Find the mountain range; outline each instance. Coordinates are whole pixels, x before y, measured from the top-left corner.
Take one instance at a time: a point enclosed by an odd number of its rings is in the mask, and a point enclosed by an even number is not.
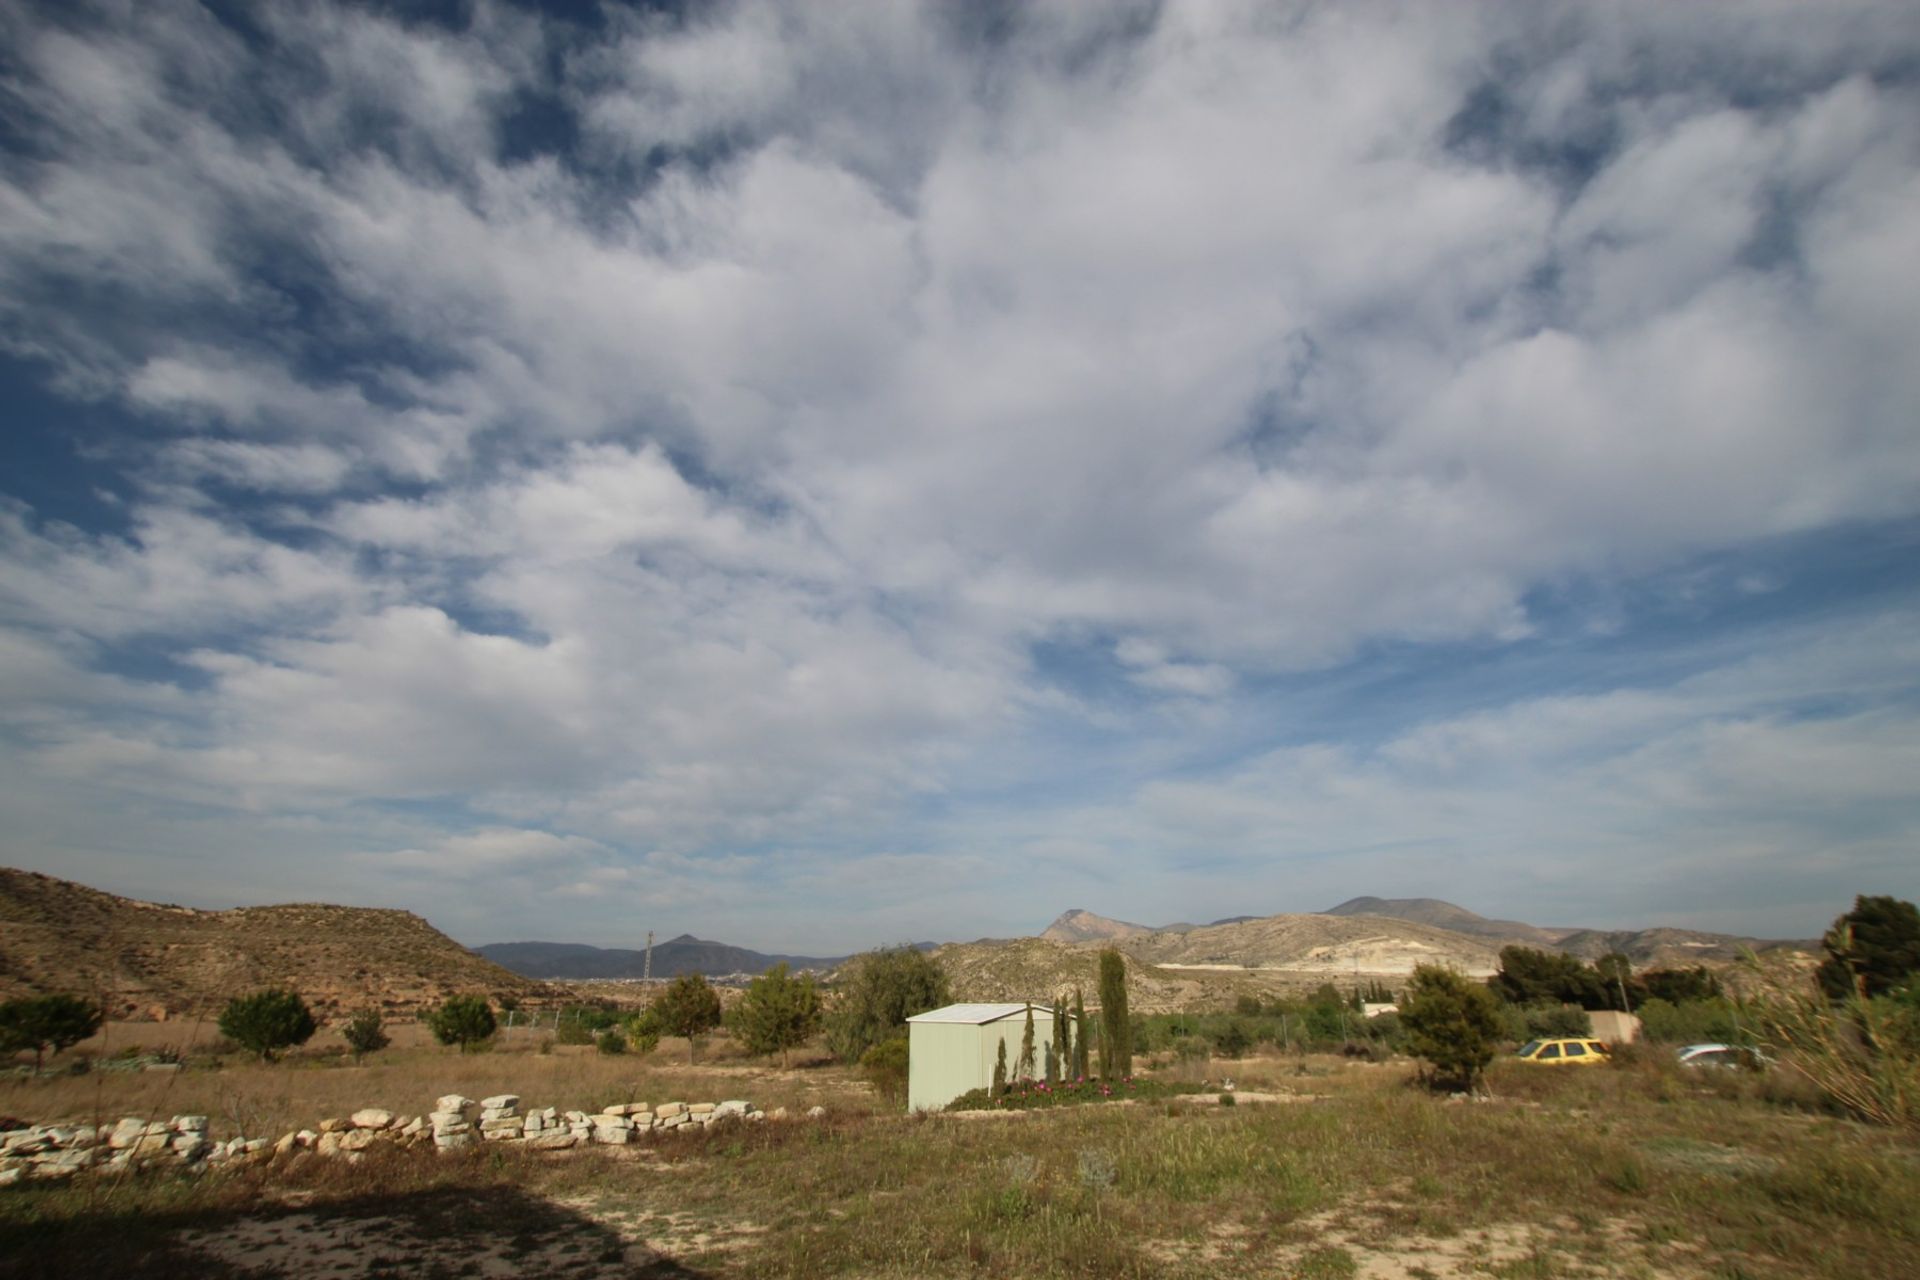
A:
[[[490,944],[474,948],[479,955],[531,979],[637,979],[648,973],[645,950],[605,948],[579,944],[534,941]],[[792,970],[828,971],[841,965],[848,957],[815,957],[761,953],[745,948],[683,934],[653,947],[651,974],[664,979],[691,972],[714,976],[745,973],[758,974],[779,963],[787,963]]]

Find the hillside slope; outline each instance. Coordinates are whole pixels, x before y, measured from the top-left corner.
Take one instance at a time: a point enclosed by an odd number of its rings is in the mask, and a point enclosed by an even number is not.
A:
[[[1319,914],[1338,916],[1368,915],[1413,922],[1472,936],[1495,939],[1501,943],[1518,942],[1538,947],[1553,947],[1566,931],[1543,928],[1522,922],[1487,918],[1450,902],[1428,898],[1391,899],[1363,896],[1348,900]]]
[[[370,1004],[396,1011],[419,1009],[464,991],[536,1001],[558,993],[474,954],[408,911],[296,903],[209,911],[128,899],[39,873],[0,867],[0,996],[67,990],[105,998],[115,1016],[213,1015],[231,995],[275,984],[295,988],[321,1015]]]
[[[1319,914],[1283,914],[1236,923],[1206,926],[1177,933],[1163,932],[1122,938],[1113,945],[1143,963],[1165,966],[1228,966],[1337,974],[1406,974],[1418,963],[1441,963],[1475,975],[1492,973],[1497,964],[1497,949],[1486,940],[1413,922],[1377,916],[1334,916]]]

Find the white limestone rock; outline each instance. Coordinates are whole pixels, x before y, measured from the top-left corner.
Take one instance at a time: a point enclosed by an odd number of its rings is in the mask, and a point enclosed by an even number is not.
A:
[[[391,1126],[395,1118],[391,1111],[378,1108],[365,1108],[352,1113],[350,1121],[354,1128],[368,1130],[383,1130]]]

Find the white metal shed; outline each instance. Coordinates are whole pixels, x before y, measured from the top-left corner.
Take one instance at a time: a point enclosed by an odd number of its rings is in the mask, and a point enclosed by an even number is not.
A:
[[[1032,1009],[1035,1043],[1035,1077],[1044,1075],[1045,1050],[1054,1035],[1051,1006],[1020,1002],[954,1004],[909,1018],[910,1044],[908,1105],[910,1110],[938,1110],[969,1090],[991,1086],[1000,1044],[1005,1044],[1009,1080],[1014,1078],[1028,1010]]]

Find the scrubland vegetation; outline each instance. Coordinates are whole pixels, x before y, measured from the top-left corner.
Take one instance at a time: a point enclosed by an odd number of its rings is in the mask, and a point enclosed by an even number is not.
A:
[[[1494,1102],[1457,1102],[1414,1086],[1410,1063],[1372,1064],[1324,1055],[1258,1054],[1233,1064],[1237,1106],[1221,1107],[1214,1090],[1115,1105],[908,1118],[881,1104],[848,1069],[818,1062],[788,1071],[730,1058],[719,1042],[701,1067],[512,1046],[480,1056],[398,1045],[382,1067],[247,1064],[181,1076],[155,1104],[215,1107],[222,1089],[276,1104],[341,1108],[457,1087],[473,1095],[498,1087],[561,1103],[737,1092],[771,1106],[824,1102],[829,1115],[551,1156],[489,1147],[446,1156],[401,1151],[356,1164],[314,1158],[190,1179],[150,1177],[15,1188],[0,1204],[0,1273],[23,1275],[234,1275],[189,1256],[181,1234],[268,1220],[297,1240],[306,1217],[443,1250],[447,1222],[461,1224],[443,1274],[479,1274],[482,1263],[586,1241],[584,1256],[537,1253],[553,1274],[764,1276],[1191,1276],[1359,1274],[1541,1276],[1905,1276],[1920,1242],[1920,1159],[1900,1131],[1850,1120],[1795,1075],[1681,1070],[1658,1052],[1630,1053],[1601,1071],[1553,1071],[1496,1061],[1489,1078]],[[60,1091],[95,1082],[77,1078],[34,1085]],[[368,1267],[336,1274],[402,1274]]]
[[[1455,1003],[1480,1041],[1586,1011],[1512,986],[1531,958],[1486,985],[1419,973],[1403,992],[1325,989],[1303,1001],[1128,1019],[1124,1038],[1072,1018],[1077,1049],[1119,1067],[1116,1039],[1132,1041],[1135,1075],[984,1090],[943,1115],[902,1115],[895,1091],[900,1019],[946,994],[937,975],[894,954],[873,959],[825,1011],[782,977],[761,987],[766,1006],[715,1032],[705,998],[690,989],[686,1019],[576,1009],[562,1029],[504,1028],[456,1053],[413,1022],[382,1027],[391,1044],[369,1052],[326,1030],[279,1062],[172,1027],[110,1025],[72,1054],[91,1070],[18,1074],[0,1085],[0,1109],[29,1118],[209,1113],[220,1131],[267,1134],[367,1105],[418,1112],[438,1093],[517,1093],[531,1104],[595,1110],[614,1102],[746,1097],[786,1117],[552,1153],[486,1143],[464,1151],[381,1149],[358,1161],[306,1153],[189,1176],[151,1172],[19,1185],[0,1195],[0,1275],[245,1275],[918,1276],[1683,1277],[1711,1280],[1911,1276],[1920,1248],[1920,1009],[1911,980],[1867,982],[1882,954],[1837,926],[1823,973],[1751,966],[1735,1001],[1694,974],[1640,1000],[1650,1026],[1687,1036],[1723,1014],[1776,1058],[1768,1070],[1685,1069],[1662,1043],[1621,1046],[1603,1067],[1556,1070],[1497,1057],[1466,1093],[1434,1089]],[[605,1053],[596,1040],[664,1023],[707,1038],[694,1064],[671,1039],[656,1053]],[[132,1073],[108,1069],[129,1036],[174,1038],[179,1070]],[[1404,1013],[1367,1020],[1354,1005],[1398,994]],[[1552,965],[1569,984],[1588,981],[1580,966]]]

